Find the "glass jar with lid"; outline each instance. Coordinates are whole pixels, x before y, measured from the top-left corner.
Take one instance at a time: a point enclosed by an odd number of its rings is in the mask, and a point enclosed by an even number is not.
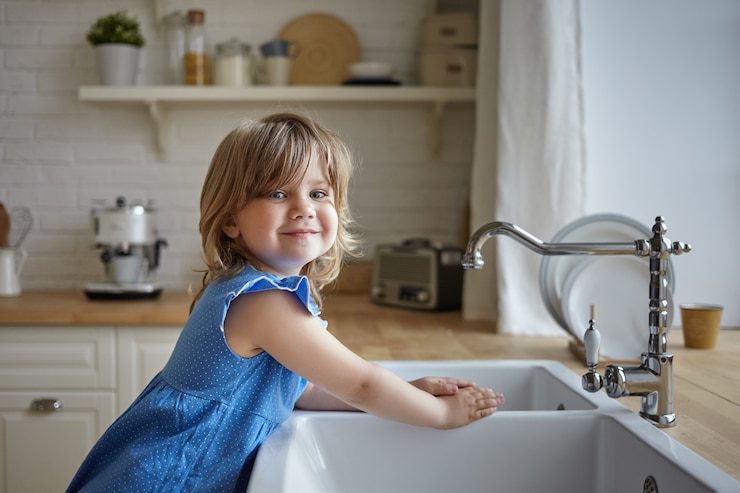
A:
[[[232,38],[227,41],[216,45],[214,65],[214,84],[224,86],[247,86],[252,84],[253,72],[253,67],[251,53],[251,46],[242,42],[237,38]]]
[[[165,83],[170,84],[182,84],[184,73],[183,64],[185,49],[185,35],[186,17],[181,11],[175,11],[162,18],[162,23],[165,35],[165,56],[166,62]]]
[[[209,58],[204,25],[205,13],[202,9],[190,9],[187,13],[187,17],[188,23],[186,33],[186,46],[184,60],[184,83],[187,85],[206,85],[210,84],[210,75]]]

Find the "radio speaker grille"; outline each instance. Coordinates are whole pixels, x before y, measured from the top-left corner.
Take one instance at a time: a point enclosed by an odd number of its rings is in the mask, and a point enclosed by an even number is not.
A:
[[[431,258],[429,257],[398,255],[382,255],[379,274],[381,279],[418,283],[429,283],[431,271]]]

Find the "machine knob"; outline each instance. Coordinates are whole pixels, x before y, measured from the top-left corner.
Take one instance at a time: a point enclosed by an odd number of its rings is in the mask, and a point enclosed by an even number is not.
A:
[[[372,292],[375,298],[377,299],[381,299],[385,298],[385,290],[383,286],[381,285],[377,285],[372,288]]]

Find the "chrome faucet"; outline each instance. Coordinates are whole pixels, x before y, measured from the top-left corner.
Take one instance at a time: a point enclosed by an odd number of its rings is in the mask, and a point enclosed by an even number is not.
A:
[[[616,398],[632,395],[641,396],[640,416],[659,427],[671,427],[676,425],[676,418],[673,408],[673,355],[667,352],[667,326],[668,322],[666,269],[671,254],[678,255],[689,252],[692,246],[679,242],[672,242],[664,236],[667,230],[663,217],[657,216],[652,229],[653,236],[648,239],[638,239],[633,242],[610,243],[604,242],[552,243],[544,242],[514,224],[503,222],[491,222],[478,229],[469,240],[462,262],[464,269],[481,269],[484,263],[481,251],[483,244],[493,235],[503,235],[511,237],[531,250],[542,255],[632,255],[649,258],[648,266],[650,271],[648,315],[649,338],[647,351],[641,354],[640,366],[626,366],[611,364],[606,367],[603,378],[597,371],[600,336],[595,327],[595,316],[592,309],[591,320],[584,336],[588,372],[582,376],[582,385],[585,391],[596,392],[603,387],[609,397]]]

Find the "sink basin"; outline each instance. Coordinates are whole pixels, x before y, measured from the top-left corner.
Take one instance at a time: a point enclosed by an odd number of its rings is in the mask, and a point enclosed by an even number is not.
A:
[[[407,380],[427,375],[452,376],[468,379],[504,392],[507,402],[496,414],[460,429],[443,431],[400,424],[361,413],[320,412],[295,412],[260,448],[247,493],[404,493],[422,491],[428,493],[457,491],[474,492],[530,492],[534,491],[608,493],[639,492],[740,492],[740,483],[603,393],[590,394],[580,389],[580,377],[557,362],[534,360],[508,361],[397,361],[381,363]]]
[[[584,410],[608,407],[618,409],[622,407],[603,394],[590,394],[582,390],[579,376],[560,363],[547,360],[471,360],[469,361],[390,361],[378,362],[406,380],[412,380],[426,376],[451,376],[472,381],[480,386],[503,392],[506,403],[498,411],[547,410]]]
[[[410,492],[445,493],[457,491],[474,492],[562,492],[617,493],[649,491],[698,493],[705,492],[738,492],[740,484],[733,479],[637,416],[626,411],[614,414],[575,412],[500,413],[460,429],[441,431],[404,425],[357,413],[298,413],[264,443],[258,455],[248,493],[406,493]],[[655,488],[642,490],[646,481],[654,481]]]

